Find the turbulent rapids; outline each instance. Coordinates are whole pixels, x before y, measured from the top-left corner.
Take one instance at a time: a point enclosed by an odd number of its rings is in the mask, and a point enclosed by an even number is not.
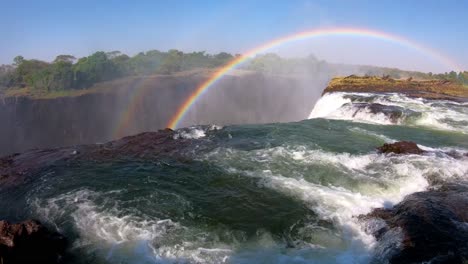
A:
[[[47,164],[36,167],[20,175],[20,183],[6,180],[0,187],[0,215],[11,221],[34,218],[63,234],[71,241],[65,261],[73,263],[378,263],[387,261],[404,245],[405,234],[398,228],[379,237],[371,231],[385,224],[380,221],[366,221],[363,217],[377,208],[391,209],[411,194],[447,184],[464,184],[468,179],[468,125],[468,104],[461,102],[417,99],[394,93],[382,94],[340,92],[325,94],[312,111],[308,120],[293,123],[258,125],[220,126],[201,126],[158,132],[157,141],[138,143],[151,135],[144,134],[101,145],[66,148],[48,152],[37,151],[11,158],[34,165],[34,155],[47,158]],[[425,154],[396,155],[379,153],[375,147],[402,140],[415,141]],[[143,146],[146,152],[138,152]]]
[[[325,118],[347,120],[384,125],[395,124],[409,126],[417,126],[436,129],[455,131],[462,133],[468,133],[468,102],[461,102],[437,100],[427,100],[420,98],[412,98],[396,93],[383,94],[361,93],[352,93],[339,92],[333,93],[325,94],[310,114],[309,118]]]

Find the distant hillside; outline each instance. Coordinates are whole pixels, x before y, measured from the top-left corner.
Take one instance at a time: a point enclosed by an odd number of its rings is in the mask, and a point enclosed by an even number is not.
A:
[[[0,65],[0,95],[9,96],[25,96],[37,98],[51,98],[78,95],[94,92],[100,87],[105,87],[108,81],[130,77],[137,77],[160,75],[170,75],[194,71],[212,72],[241,55],[234,55],[224,52],[216,54],[208,54],[204,52],[196,52],[186,53],[176,50],[170,50],[166,52],[152,50],[147,52],[142,52],[132,57],[118,51],[108,52],[97,52],[89,56],[78,59],[71,55],[58,55],[54,61],[48,62],[31,59],[26,59],[21,56],[15,57],[13,65]],[[333,64],[319,59],[312,55],[304,58],[284,58],[272,53],[259,55],[241,65],[239,69],[278,76],[305,76],[320,79],[354,74],[368,76],[388,76],[395,79],[410,78],[421,80],[428,80],[432,79],[445,80],[468,85],[468,72],[454,72],[439,74],[425,73],[413,71],[405,71],[400,69],[360,65]]]

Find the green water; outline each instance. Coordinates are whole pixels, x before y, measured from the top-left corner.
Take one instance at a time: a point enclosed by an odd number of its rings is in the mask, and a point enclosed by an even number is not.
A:
[[[335,120],[318,118],[294,123],[232,126],[222,128],[206,127],[187,128],[176,132],[182,136],[199,135],[192,139],[191,148],[182,153],[183,159],[169,156],[155,160],[126,159],[103,163],[88,161],[58,162],[42,170],[19,187],[2,189],[0,193],[0,214],[11,221],[34,217],[66,235],[72,241],[66,261],[72,263],[366,263],[382,258],[382,245],[376,242],[356,217],[378,207],[388,207],[402,200],[408,194],[426,189],[433,181],[465,181],[468,171],[468,158],[457,159],[443,153],[449,151],[468,151],[468,135],[463,132],[408,125],[367,124],[350,120]],[[431,152],[427,155],[387,156],[375,153],[376,147],[395,140],[413,140]],[[387,244],[398,243],[398,235]]]

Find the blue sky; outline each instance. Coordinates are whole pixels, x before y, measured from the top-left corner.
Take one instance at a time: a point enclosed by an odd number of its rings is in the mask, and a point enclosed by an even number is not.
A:
[[[131,55],[141,51],[153,49],[166,50],[174,47],[184,51],[203,50],[213,53],[221,51],[240,53],[275,38],[304,30],[322,27],[362,27],[395,34],[432,48],[458,62],[464,69],[468,69],[468,15],[468,1],[323,1],[303,0],[265,1],[261,0],[183,1],[178,0],[134,1],[54,1],[46,0],[28,1],[20,0],[10,1],[0,0],[2,22],[0,26],[0,63],[11,63],[15,55],[46,60],[52,60],[57,54],[72,54],[78,57],[85,56],[99,50],[119,50]],[[427,63],[425,55],[413,50],[409,51],[396,44],[382,43],[364,38],[343,38],[317,40],[277,51],[287,56],[289,52],[295,56],[298,49],[305,53],[314,53],[317,57],[336,62],[362,64],[374,64],[435,72],[449,69],[435,62]],[[365,52],[376,48],[375,53]]]

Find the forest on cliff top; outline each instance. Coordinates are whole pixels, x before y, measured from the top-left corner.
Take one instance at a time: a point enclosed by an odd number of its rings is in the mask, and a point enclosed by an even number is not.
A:
[[[154,50],[139,53],[131,57],[118,51],[107,52],[99,51],[89,56],[78,59],[71,55],[58,55],[52,62],[48,62],[35,59],[27,59],[21,56],[15,57],[12,65],[0,65],[0,94],[5,91],[20,90],[25,91],[29,94],[43,94],[67,91],[87,89],[100,82],[107,81],[129,76],[144,76],[158,74],[169,74],[202,68],[219,68],[241,55],[222,52],[215,54],[209,54],[203,51],[187,53],[174,49],[165,52]],[[436,74],[408,71],[392,68],[369,66],[334,64],[318,59],[312,55],[302,58],[285,58],[273,53],[259,54],[242,65],[241,69],[279,75],[316,75],[322,72],[335,72],[339,74],[345,69],[351,72],[358,72],[364,75],[375,76],[387,76],[397,79],[410,77],[423,80],[434,79],[447,80],[463,84],[468,84],[468,72],[452,72]]]

